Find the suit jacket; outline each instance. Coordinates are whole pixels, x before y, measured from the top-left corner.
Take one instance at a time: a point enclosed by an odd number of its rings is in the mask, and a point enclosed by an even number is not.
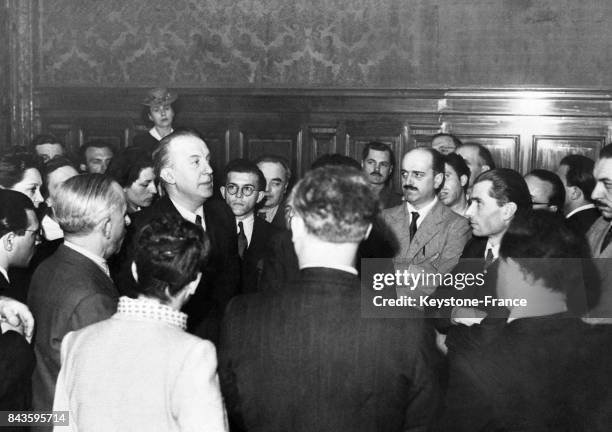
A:
[[[8,330],[5,334],[0,332],[0,382],[0,411],[25,411],[31,409],[31,377],[35,362],[33,350],[30,345],[23,336],[16,332]],[[0,296],[9,286],[8,281],[0,273]]]
[[[464,247],[471,235],[471,231],[467,219],[458,215],[439,201],[437,201],[420,225],[412,241],[409,236],[410,216],[406,204],[382,211],[382,215],[385,221],[391,229],[400,246],[400,251],[396,258],[396,263],[401,266],[410,265],[410,270],[416,273],[422,271],[429,273],[446,273],[453,269],[457,264]],[[419,288],[429,294],[436,288],[422,285]],[[402,287],[397,291],[401,295]]]
[[[234,216],[225,202],[217,200],[209,200],[204,203],[204,216],[206,228],[206,233],[210,240],[211,247],[208,259],[202,270],[203,275],[195,294],[185,306],[183,311],[189,315],[189,325],[190,331],[195,331],[202,322],[206,320],[206,328],[202,329],[202,336],[215,341],[218,333],[218,320],[229,300],[238,293],[240,277],[240,265],[237,246],[237,238]],[[129,267],[132,261],[135,233],[147,223],[154,219],[163,215],[175,215],[181,217],[179,212],[174,206],[168,196],[164,196],[149,207],[136,214],[128,232],[122,253],[126,258],[122,260],[122,268],[119,279],[121,283],[129,286],[135,283],[132,277]]]
[[[489,328],[457,326],[451,329],[454,337],[447,340],[449,372],[449,386],[438,431],[558,431],[607,430],[609,423],[602,429],[586,427],[591,421],[590,393],[594,392],[599,396],[609,392],[610,382],[602,382],[593,374],[591,350],[595,347],[589,334],[591,330],[578,319],[570,318],[564,314],[518,319],[495,328]],[[595,412],[599,416],[606,413]],[[609,406],[604,409],[609,413]]]
[[[180,328],[164,322],[133,317],[118,313],[111,318],[76,332],[68,333],[62,344],[62,368],[58,378],[54,410],[71,410],[70,428],[58,428],[57,431],[183,431],[188,430],[227,431],[225,416],[216,369],[217,363],[215,349],[212,343],[186,333]]]
[[[34,349],[37,359],[36,367],[33,376],[33,406],[34,410],[51,411],[56,380],[60,367],[60,348],[62,339],[67,333],[108,318],[115,312],[118,299],[118,293],[111,279],[90,259],[62,244],[53,255],[39,265],[32,278],[28,299],[28,304],[37,324],[34,340]]]
[[[612,323],[612,242],[601,252],[601,248],[604,238],[610,226],[610,222],[602,217],[596,220],[589,230],[586,235],[589,245],[597,273],[598,285],[600,292],[599,300],[595,306],[590,312],[590,317],[597,319],[602,319]]]
[[[585,235],[590,228],[596,220],[600,217],[600,211],[596,208],[589,208],[584,210],[583,210],[576,213],[566,220],[567,226],[575,232],[580,235]]]
[[[426,431],[437,405],[438,385],[435,370],[439,360],[433,342],[432,329],[422,319],[390,320],[361,317],[360,279],[350,273],[327,268],[308,268],[301,271],[299,280],[274,293],[261,293],[236,297],[230,304],[224,318],[219,353],[219,369],[223,392],[231,423],[243,430],[292,431]]]
[[[286,202],[283,201],[283,202],[279,204],[277,211],[273,219],[270,223],[276,227],[280,229],[286,229],[290,228],[287,225],[285,216],[286,212]]]
[[[402,204],[403,200],[403,195],[394,191],[391,185],[386,185],[381,191],[379,195],[379,199],[380,203],[382,209],[392,208]]]
[[[241,293],[257,292],[264,264],[264,258],[269,252],[270,242],[274,235],[282,231],[275,226],[258,217],[255,216],[251,241],[248,246],[241,261]]]

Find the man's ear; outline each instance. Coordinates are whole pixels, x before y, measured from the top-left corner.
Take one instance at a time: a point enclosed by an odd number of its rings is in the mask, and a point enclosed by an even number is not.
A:
[[[2,244],[4,248],[5,251],[10,252],[14,249],[14,246],[15,234],[16,233],[10,232],[3,236],[2,239]]]
[[[112,223],[110,217],[104,219],[102,227],[102,231],[105,238],[109,239],[111,238],[112,228]]]
[[[465,187],[467,184],[469,180],[469,177],[465,175],[461,175],[459,179],[460,179],[460,183],[462,187]]]
[[[504,220],[510,222],[510,221],[514,216],[518,208],[515,202],[506,202],[502,207],[502,216]]]
[[[444,173],[438,173],[434,175],[434,189],[436,189],[436,190],[440,188],[444,180]]]
[[[259,191],[258,193],[258,197],[256,203],[260,203],[264,198],[265,196],[265,192],[263,191]]]
[[[79,165],[80,171],[81,172],[85,172],[87,171],[87,167],[86,164],[82,163]]]
[[[135,281],[138,282],[138,274],[136,264],[135,262],[132,262],[131,267],[131,273]]]
[[[176,183],[174,175],[174,170],[170,167],[164,167],[160,172],[160,177],[165,183],[170,184],[174,184]]]
[[[490,171],[491,169],[491,167],[490,166],[485,164],[486,165],[482,165],[482,168],[481,173],[486,171]]]
[[[221,195],[225,201],[226,198],[226,190],[225,186],[220,186],[220,191]]]
[[[582,199],[584,194],[580,188],[576,186],[570,186],[568,187],[569,193],[569,197],[568,198],[573,201],[580,200]]]

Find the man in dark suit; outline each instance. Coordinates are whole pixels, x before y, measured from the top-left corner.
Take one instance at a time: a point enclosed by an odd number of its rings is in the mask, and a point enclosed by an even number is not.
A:
[[[221,195],[234,214],[236,223],[238,253],[241,259],[241,293],[257,292],[265,256],[269,251],[269,243],[271,238],[281,230],[275,226],[254,215],[256,205],[264,199],[266,178],[256,164],[244,159],[237,159],[230,162],[225,168],[223,178],[223,184],[220,188]]]
[[[285,218],[285,198],[291,176],[291,170],[288,163],[284,158],[274,155],[266,155],[257,159],[255,162],[264,175],[266,181],[265,200],[262,207],[258,211],[258,216],[263,218],[268,222],[282,229],[288,229]]]
[[[383,218],[400,244],[400,250],[395,259],[397,267],[407,268],[408,273],[443,274],[453,269],[458,262],[461,252],[470,236],[468,222],[438,200],[437,194],[443,186],[445,173],[445,161],[443,156],[435,150],[427,147],[420,147],[407,152],[403,157],[401,166],[402,182],[406,203],[383,211]],[[416,292],[432,293],[436,286],[420,283]],[[413,294],[412,288],[402,287],[397,289],[400,295]],[[403,290],[412,291],[408,293]]]
[[[34,249],[39,233],[39,224],[32,201],[25,195],[15,191],[0,189],[0,296],[10,288],[7,272],[10,267],[26,268],[34,253]],[[26,334],[26,329],[20,320],[9,320],[0,313],[0,370],[1,374],[0,385],[0,410],[16,411],[27,410],[31,409],[31,375],[34,368],[34,353],[24,335],[31,339],[31,332]],[[0,302],[5,303],[4,308],[8,308],[6,298],[0,297]],[[14,301],[14,306],[26,307]]]
[[[51,411],[55,386],[60,367],[60,353],[61,341],[67,333],[108,318],[115,313],[118,299],[118,293],[111,279],[106,260],[120,248],[129,219],[126,214],[127,206],[122,188],[115,182],[101,174],[85,174],[73,177],[63,183],[57,190],[53,198],[55,217],[64,233],[64,243],[58,247],[55,253],[41,263],[33,274],[28,297],[28,303],[37,321],[37,329],[34,347],[37,358],[36,368],[33,377],[33,409],[43,411]]]
[[[442,298],[483,298],[488,295],[495,296],[496,267],[501,239],[515,216],[531,211],[531,199],[527,184],[519,173],[511,169],[499,168],[484,172],[477,178],[473,187],[469,206],[466,212],[472,231],[472,237],[465,246],[459,263],[453,270],[454,274],[468,274],[485,273],[485,283],[481,285],[472,285],[458,289],[454,286],[439,286],[434,296]],[[446,307],[427,311],[439,319],[436,325],[439,331],[446,331],[451,324],[470,324],[486,315],[485,310],[491,311],[490,307],[476,309],[457,307]]]
[[[134,234],[150,220],[164,214],[177,214],[185,219],[202,227],[206,232],[211,242],[211,251],[204,268],[200,284],[195,294],[183,309],[189,316],[189,330],[213,341],[217,339],[219,321],[226,304],[238,291],[240,276],[240,267],[237,249],[237,238],[233,215],[225,203],[219,200],[209,200],[213,193],[213,171],[210,165],[210,152],[205,142],[196,132],[184,129],[173,133],[163,138],[154,154],[155,171],[167,194],[147,208],[135,215],[126,243],[120,280],[126,285],[134,282],[129,269],[131,261]]]
[[[259,293],[235,298],[229,305],[224,321],[219,353],[220,377],[230,420],[238,430],[319,431],[404,431],[426,430],[437,407],[438,386],[434,371],[437,361],[432,332],[422,319],[393,320],[362,318],[360,284],[354,262],[359,244],[369,231],[379,205],[362,173],[352,168],[326,167],[310,171],[296,186],[291,196],[293,241],[300,268],[300,280],[273,293]]]
[[[601,396],[609,392],[610,381],[601,382],[584,360],[592,359],[590,353],[596,346],[590,334],[591,330],[579,318],[569,314],[566,302],[569,290],[574,289],[576,277],[580,272],[581,262],[576,259],[588,256],[588,249],[584,239],[567,228],[560,216],[542,210],[516,216],[501,241],[498,274],[497,297],[508,302],[509,316],[502,325],[496,327],[456,326],[450,330],[453,343],[448,343],[449,386],[439,427],[440,431],[515,430],[543,431],[608,430],[609,423],[596,428],[584,427],[593,424],[592,417],[602,418],[601,408],[606,409],[609,420],[609,408],[603,404],[591,405],[589,395],[593,393]],[[611,358],[609,346],[605,358]]]
[[[557,174],[560,178],[565,188],[565,200],[564,211],[567,221],[568,226],[580,234],[585,234],[599,217],[600,213],[591,200],[591,195],[595,185],[595,180],[593,176],[594,163],[592,159],[582,155],[570,155],[563,158],[560,163]]]
[[[395,156],[391,148],[387,144],[374,141],[366,144],[363,148],[361,166],[369,181],[373,190],[378,198],[382,209],[394,207],[402,203],[402,195],[393,190],[392,180],[395,164]]]

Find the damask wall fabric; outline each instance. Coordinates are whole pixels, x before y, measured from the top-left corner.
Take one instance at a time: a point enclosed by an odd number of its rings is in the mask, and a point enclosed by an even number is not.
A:
[[[604,20],[612,14],[612,1],[577,2],[573,0],[266,0],[42,0],[39,4],[40,31],[36,51],[41,61],[36,84],[50,86],[143,86],[161,84],[189,87],[423,87],[490,85],[610,86],[612,82],[607,66],[612,60],[609,42],[612,38],[612,28]]]

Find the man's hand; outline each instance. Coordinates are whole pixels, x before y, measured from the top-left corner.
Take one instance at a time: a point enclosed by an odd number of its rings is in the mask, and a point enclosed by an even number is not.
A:
[[[31,341],[34,329],[34,319],[30,311],[27,306],[11,298],[0,296],[0,321],[3,321],[2,331],[6,328],[18,331],[24,335],[29,342]],[[22,331],[17,330],[22,328]]]

